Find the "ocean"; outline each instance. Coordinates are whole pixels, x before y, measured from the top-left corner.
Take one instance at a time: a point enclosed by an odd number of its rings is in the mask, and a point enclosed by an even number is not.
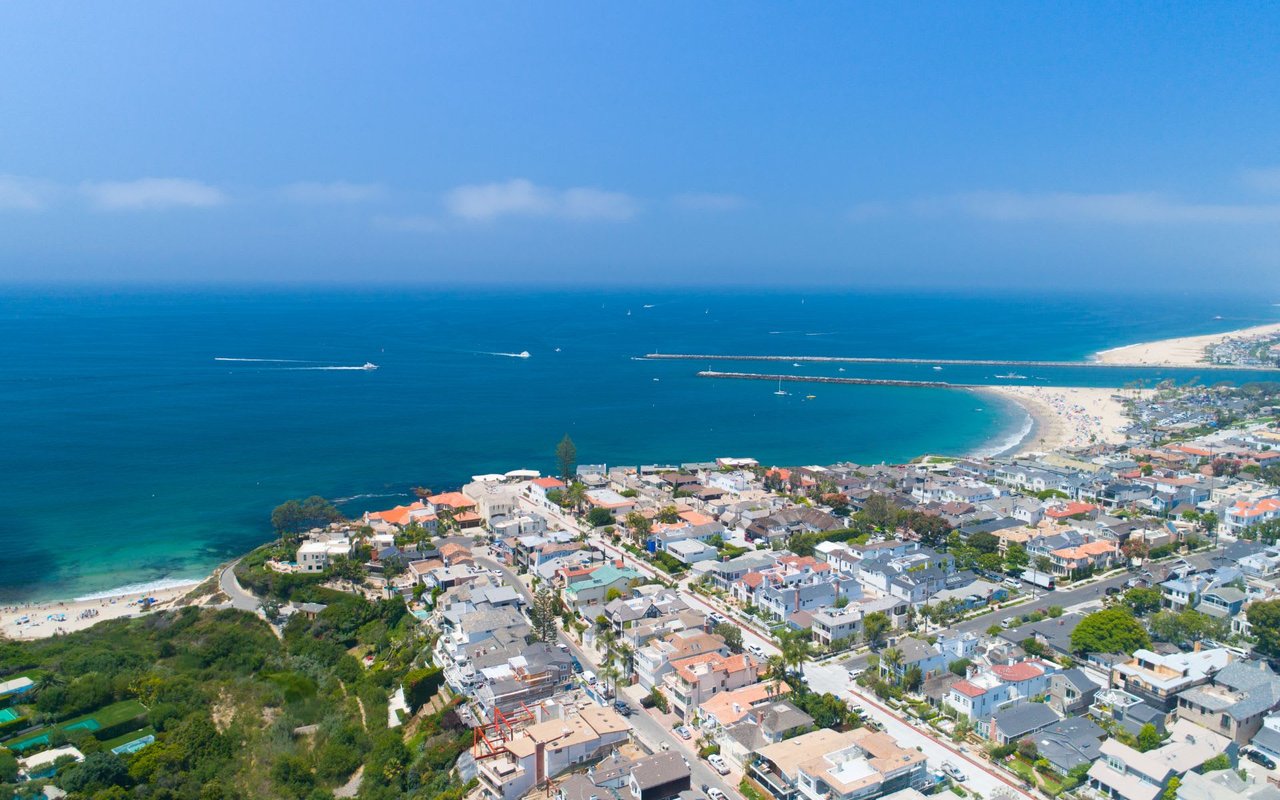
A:
[[[583,463],[640,464],[748,456],[767,464],[901,461],[925,453],[991,452],[1014,443],[1028,420],[1018,407],[960,390],[791,384],[784,398],[768,383],[695,378],[706,363],[636,360],[648,352],[1077,360],[1106,347],[1276,321],[1278,312],[1265,299],[1070,295],[916,294],[806,290],[717,290],[369,289],[120,289],[0,288],[0,514],[8,550],[0,569],[0,600],[83,596],[125,585],[203,577],[212,566],[271,538],[269,510],[287,498],[318,494],[337,500],[350,515],[403,502],[413,486],[457,487],[472,475],[521,468],[553,471],[555,444],[568,432]],[[993,383],[991,367],[847,366],[843,375]],[[1194,371],[1142,372],[1040,369],[1028,380],[1076,386],[1197,376]],[[837,375],[835,365],[714,363],[713,368]],[[1215,373],[1204,380],[1246,380],[1257,376]]]

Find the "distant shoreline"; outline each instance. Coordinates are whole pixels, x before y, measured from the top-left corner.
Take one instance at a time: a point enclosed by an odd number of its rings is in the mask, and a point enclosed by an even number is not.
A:
[[[1280,321],[1221,333],[1166,339],[1120,346],[1096,352],[1092,357],[1095,362],[1109,364],[1139,364],[1155,366],[1184,367],[1219,367],[1204,360],[1205,350],[1209,347],[1229,340],[1250,338],[1280,334]]]

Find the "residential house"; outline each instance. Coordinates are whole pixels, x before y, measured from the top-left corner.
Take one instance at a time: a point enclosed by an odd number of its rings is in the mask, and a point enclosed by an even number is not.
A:
[[[532,707],[539,702],[550,698],[570,682],[572,675],[572,658],[569,653],[541,642],[535,642],[521,649],[517,656],[501,651],[474,657],[471,661],[480,683],[473,696],[486,718],[493,718],[496,709],[507,715],[525,706]]]
[[[788,700],[774,700],[747,710],[745,718],[716,732],[716,739],[721,748],[721,754],[741,767],[746,764],[763,748],[804,732],[812,728],[815,720]]]
[[[689,658],[710,654],[726,658],[732,655],[722,636],[706,633],[700,630],[686,630],[671,633],[636,650],[633,656],[633,664],[638,683],[646,690],[662,685],[663,678],[674,670],[674,664]]]
[[[1058,722],[1060,718],[1056,712],[1045,704],[1032,702],[1007,707],[993,714],[988,724],[979,727],[976,732],[999,745],[1015,743],[1027,738],[1033,738],[1033,734],[1045,729]]]
[[[1066,716],[1082,714],[1092,705],[1100,688],[1081,668],[1072,668],[1051,675],[1047,704],[1060,714]]]
[[[630,567],[621,567],[611,563],[605,563],[595,569],[582,579],[566,585],[561,591],[562,601],[574,612],[580,614],[588,613],[589,607],[605,603],[609,590],[617,590],[625,595],[633,584],[644,577],[638,572]]]
[[[1141,752],[1113,738],[1106,739],[1101,746],[1102,759],[1094,762],[1088,773],[1089,786],[1104,797],[1120,800],[1157,800],[1168,787],[1171,779],[1198,768],[1207,760],[1222,753],[1233,756],[1237,748],[1229,738],[1208,731],[1185,720],[1179,720],[1170,728],[1170,735],[1160,747],[1146,752]]]
[[[1178,718],[1187,720],[1231,739],[1237,744],[1242,745],[1250,742],[1262,727],[1264,718],[1280,707],[1280,680],[1264,661],[1250,662],[1238,661],[1226,665],[1211,675],[1209,682],[1178,692],[1176,713]]]
[[[554,708],[562,717],[547,716],[512,733],[494,754],[475,761],[481,796],[487,800],[517,800],[554,777],[577,765],[601,758],[630,740],[631,725],[612,708],[590,705],[572,711],[558,706]]]
[[[952,686],[947,702],[960,714],[975,722],[988,719],[998,711],[1012,706],[1024,704],[1037,697],[1048,694],[1051,676],[1058,670],[1056,666],[1037,659],[1031,659],[1009,664],[994,664],[985,668],[971,666],[970,675]]]
[[[726,728],[735,724],[748,717],[755,708],[770,704],[787,695],[791,690],[789,685],[779,679],[746,685],[738,689],[719,693],[704,702],[700,710],[700,714],[706,727],[715,728]]]
[[[771,541],[789,538],[796,533],[822,532],[839,529],[846,524],[831,514],[810,508],[791,508],[754,520],[746,529],[746,538],[750,541]]]
[[[1032,738],[1036,744],[1039,757],[1045,759],[1060,774],[1065,776],[1074,769],[1100,759],[1102,741],[1108,734],[1091,719],[1085,716],[1073,716],[1052,724],[1036,733]]]
[[[662,677],[662,691],[669,698],[673,713],[686,720],[690,719],[704,701],[721,692],[734,690],[756,682],[759,665],[753,657],[747,654],[724,656],[716,652],[676,660],[671,663],[672,670]]]
[[[757,761],[750,766],[749,775],[761,783],[778,800],[871,800],[907,788],[923,788],[929,782],[925,754],[902,747],[888,734],[863,728],[845,732],[822,729],[760,748]]]
[[[890,658],[882,654],[880,661],[880,673],[896,681],[902,680],[906,674],[914,668],[919,670],[922,680],[936,676],[948,668],[948,658],[934,645],[924,640],[909,636],[901,639],[892,649],[898,653],[898,658]]]
[[[1111,668],[1110,685],[1142,700],[1165,713],[1172,713],[1178,704],[1178,694],[1188,689],[1207,683],[1212,675],[1232,661],[1230,652],[1222,648],[1164,655],[1143,649],[1135,651],[1129,660],[1116,664]]]

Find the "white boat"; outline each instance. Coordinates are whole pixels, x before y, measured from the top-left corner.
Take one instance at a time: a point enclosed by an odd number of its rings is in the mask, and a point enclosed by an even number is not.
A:
[[[365,362],[361,368],[367,371],[377,370],[379,366],[371,362]]]
[[[936,371],[941,371],[943,368],[940,366],[936,365],[931,368]]]
[[[793,367],[797,367],[797,368],[802,366],[801,364],[797,362],[793,362]]]
[[[998,374],[993,377],[1004,379],[1024,380],[1027,376],[1017,373],[1012,372],[1005,374]]]
[[[521,352],[517,354],[516,353],[516,357],[523,358],[530,358],[530,352],[526,350]]]
[[[846,368],[840,367],[838,369],[839,372],[844,372]]]
[[[781,387],[782,380],[779,378],[778,384],[778,388],[773,394],[780,396],[787,396],[789,393],[783,390]]]

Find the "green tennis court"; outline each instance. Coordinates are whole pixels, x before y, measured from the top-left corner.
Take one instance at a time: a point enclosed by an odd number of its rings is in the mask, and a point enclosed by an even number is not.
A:
[[[83,730],[94,731],[102,727],[99,722],[93,718],[88,718],[80,721],[62,726],[63,731]]]

